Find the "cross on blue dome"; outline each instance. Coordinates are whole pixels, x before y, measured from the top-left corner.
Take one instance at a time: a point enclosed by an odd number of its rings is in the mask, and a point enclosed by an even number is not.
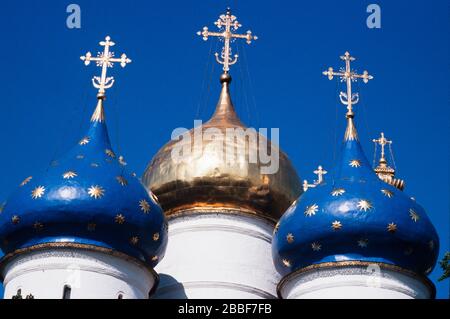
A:
[[[52,247],[73,247],[129,256],[133,257],[153,268],[163,256],[167,245],[167,225],[163,212],[154,195],[143,186],[137,177],[126,169],[124,161],[117,157],[111,146],[104,115],[103,103],[105,98],[103,85],[103,92],[99,92],[97,106],[92,116],[89,130],[72,149],[55,162],[40,176],[30,176],[25,179],[9,198],[4,207],[0,220],[0,246],[7,257],[21,252]]]
[[[272,253],[275,265],[279,272],[285,275],[315,265],[331,262],[377,262],[396,266],[423,275],[429,274],[435,265],[439,249],[439,240],[435,229],[421,206],[402,191],[378,178],[363,152],[353,120],[354,116],[352,106],[354,102],[349,104],[347,115],[347,127],[340,155],[334,167],[320,183],[306,191],[284,214],[275,228],[272,246]]]

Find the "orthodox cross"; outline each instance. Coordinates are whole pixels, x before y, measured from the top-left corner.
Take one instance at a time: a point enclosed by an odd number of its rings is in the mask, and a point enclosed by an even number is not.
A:
[[[306,191],[310,188],[312,187],[313,188],[322,183],[324,179],[323,176],[328,173],[320,164],[317,169],[312,172],[318,176],[317,180],[314,180],[313,184],[309,184],[307,180],[304,180],[303,183],[303,190]]]
[[[373,142],[381,146],[381,159],[385,159],[385,147],[386,145],[390,145],[392,144],[392,140],[390,140],[386,139],[383,132],[381,132],[381,134],[380,138],[376,139],[373,139]]]
[[[252,40],[257,40],[257,37],[253,35],[251,31],[247,31],[246,34],[242,34],[232,33],[242,26],[237,20],[236,16],[232,15],[230,8],[227,8],[226,14],[220,15],[219,19],[214,23],[218,27],[221,32],[210,32],[206,26],[202,30],[197,32],[198,35],[203,36],[203,40],[208,40],[208,37],[211,36],[218,37],[224,41],[224,46],[220,55],[220,59],[218,53],[215,53],[216,60],[218,63],[223,65],[223,70],[226,74],[229,70],[229,67],[237,62],[238,56],[236,53],[232,58],[232,53],[230,43],[237,38],[246,39],[247,44],[250,44]]]
[[[321,165],[320,164],[316,170],[312,172],[318,176],[318,179],[314,182],[317,184],[319,184],[323,182],[323,176],[328,173],[327,171],[323,169]]]
[[[105,98],[105,90],[111,88],[114,83],[114,77],[107,77],[107,71],[108,67],[112,68],[115,62],[120,62],[120,66],[124,67],[129,63],[131,63],[131,59],[130,59],[123,53],[120,58],[115,58],[114,53],[110,51],[110,48],[115,45],[115,44],[108,35],[104,41],[98,43],[105,48],[103,52],[98,52],[97,57],[92,57],[91,52],[87,52],[85,56],[81,56],[80,58],[84,63],[87,67],[91,61],[96,62],[96,65],[102,68],[101,76],[94,76],[92,80],[93,86],[99,90],[97,96],[99,98]]]
[[[368,83],[369,80],[373,79],[373,76],[369,75],[367,71],[364,71],[363,74],[358,74],[351,69],[350,63],[356,59],[354,57],[350,56],[349,52],[345,52],[344,56],[340,56],[341,59],[345,61],[345,68],[340,68],[339,72],[335,72],[331,66],[327,71],[322,72],[324,75],[328,76],[329,80],[332,80],[334,76],[339,76],[341,81],[342,82],[346,81],[347,93],[341,92],[339,96],[342,104],[347,105],[347,115],[353,116],[353,105],[357,104],[359,100],[359,96],[358,93],[352,93],[352,82],[356,82],[358,79],[362,79],[364,83]]]

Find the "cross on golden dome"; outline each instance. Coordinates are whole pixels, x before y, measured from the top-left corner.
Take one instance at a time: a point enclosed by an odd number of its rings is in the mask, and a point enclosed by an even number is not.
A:
[[[113,86],[114,82],[114,77],[107,77],[107,69],[113,67],[114,63],[120,63],[123,68],[129,63],[131,63],[131,58],[130,60],[124,52],[119,58],[114,58],[114,53],[110,51],[110,48],[115,45],[115,44],[108,35],[104,41],[99,42],[100,45],[104,47],[103,52],[98,52],[97,57],[93,57],[91,52],[87,52],[85,56],[81,56],[80,58],[84,63],[87,67],[91,61],[96,62],[96,65],[102,68],[101,76],[94,76],[92,80],[93,86],[98,89],[99,89],[97,97],[101,99],[105,97],[105,91]]]
[[[332,80],[334,76],[339,76],[341,81],[342,82],[346,82],[347,89],[347,93],[341,92],[339,96],[342,104],[347,105],[347,116],[353,116],[353,105],[357,104],[359,100],[359,96],[358,93],[352,93],[352,82],[356,82],[358,79],[362,79],[364,83],[368,83],[369,80],[373,79],[373,76],[369,75],[367,71],[364,71],[363,74],[358,74],[351,69],[350,63],[356,59],[350,55],[349,52],[345,52],[344,56],[340,56],[341,60],[345,61],[345,69],[341,67],[339,72],[335,72],[333,68],[329,66],[328,70],[323,72],[324,75],[328,76],[329,80]]]
[[[221,32],[210,32],[206,26],[204,27],[202,31],[198,31],[197,34],[204,37],[203,38],[206,42],[209,36],[212,36],[222,38],[224,42],[223,48],[219,59],[219,54],[215,53],[216,60],[218,63],[223,65],[223,70],[226,74],[229,70],[229,66],[230,66],[236,63],[238,59],[238,55],[236,53],[232,58],[232,53],[230,45],[231,40],[240,38],[246,40],[247,44],[250,44],[252,40],[257,40],[257,37],[253,35],[250,30],[243,34],[232,33],[242,26],[237,20],[236,16],[232,15],[230,8],[227,8],[226,14],[220,15],[219,19],[214,23],[218,27]]]

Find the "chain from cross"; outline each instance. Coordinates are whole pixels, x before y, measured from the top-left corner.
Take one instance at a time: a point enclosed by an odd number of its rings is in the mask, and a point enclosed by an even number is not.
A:
[[[92,61],[96,62],[97,66],[102,68],[101,76],[94,76],[92,80],[93,86],[99,90],[97,96],[99,98],[105,98],[105,91],[113,86],[114,82],[114,77],[107,77],[107,69],[113,67],[114,63],[119,63],[124,68],[127,64],[132,62],[124,52],[119,58],[114,58],[114,53],[110,51],[110,48],[115,45],[115,44],[108,35],[104,41],[98,43],[105,48],[103,52],[98,52],[97,57],[92,56],[91,52],[87,52],[85,56],[81,56],[80,58],[84,63],[87,67]]]
[[[223,39],[224,43],[221,54],[215,53],[216,60],[219,64],[223,65],[223,70],[226,74],[229,70],[229,67],[237,62],[238,56],[236,53],[232,58],[232,51],[230,45],[231,40],[236,39],[245,39],[247,44],[250,44],[252,40],[257,40],[258,38],[252,34],[250,30],[245,33],[247,34],[242,34],[232,33],[242,26],[237,20],[236,16],[232,15],[230,8],[227,8],[226,14],[221,15],[218,20],[214,23],[222,32],[210,32],[206,26],[204,27],[202,31],[198,31],[197,34],[203,37],[203,40],[207,41],[210,36],[218,37]]]
[[[385,159],[385,146],[388,145],[392,144],[393,141],[391,140],[386,139],[383,132],[381,132],[381,136],[377,139],[373,139],[373,142],[381,146],[381,159]]]
[[[358,79],[362,79],[364,83],[368,83],[369,80],[373,79],[373,76],[369,75],[367,71],[364,71],[363,74],[358,74],[351,69],[350,63],[356,59],[350,55],[349,52],[345,52],[344,56],[340,56],[341,60],[345,61],[345,69],[341,68],[339,72],[335,72],[333,68],[329,66],[328,70],[323,72],[324,75],[328,76],[328,80],[332,80],[334,76],[339,76],[342,82],[346,81],[347,92],[340,92],[339,96],[342,104],[347,105],[347,116],[353,116],[353,106],[359,102],[359,97],[358,93],[352,93],[352,82],[356,82]]]

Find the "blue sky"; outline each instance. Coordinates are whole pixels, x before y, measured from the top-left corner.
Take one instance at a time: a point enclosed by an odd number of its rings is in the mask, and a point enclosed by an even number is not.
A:
[[[232,69],[232,93],[235,106],[243,121],[254,127],[280,127],[280,145],[291,159],[302,178],[312,179],[312,170],[319,164],[330,167],[344,132],[345,107],[338,103],[337,94],[340,88],[320,73],[329,66],[342,66],[339,56],[347,50],[357,59],[353,66],[359,71],[368,70],[375,77],[369,84],[356,85],[362,101],[356,106],[356,122],[368,159],[373,157],[373,139],[382,131],[394,141],[393,148],[399,177],[406,179],[406,191],[425,207],[441,238],[441,256],[449,246],[449,78],[448,3],[444,1],[338,1],[236,1],[201,0],[193,1],[108,1],[107,5],[102,1],[25,1],[3,1],[0,16],[1,44],[0,108],[1,114],[0,136],[2,144],[0,194],[2,201],[27,176],[41,172],[47,165],[79,140],[88,124],[88,118],[95,105],[95,91],[91,85],[91,77],[100,71],[92,65],[86,68],[78,58],[87,51],[98,52],[98,41],[109,35],[117,44],[114,51],[118,54],[126,52],[133,62],[123,70],[117,66],[110,73],[116,77],[116,84],[108,93],[106,108],[111,137],[116,149],[139,174],[176,127],[192,127],[194,118],[208,119],[218,98],[220,67],[213,62],[217,41],[205,42],[195,33],[205,25],[214,28],[213,23],[229,4],[243,25],[242,31],[250,29],[260,38],[249,46],[241,43],[237,46],[241,59]],[[368,29],[366,8],[371,2],[381,5],[381,29]],[[68,29],[66,7],[74,2],[81,6],[81,29]],[[450,282],[437,283],[442,270],[438,266],[430,277],[437,285],[439,298],[448,298]]]

